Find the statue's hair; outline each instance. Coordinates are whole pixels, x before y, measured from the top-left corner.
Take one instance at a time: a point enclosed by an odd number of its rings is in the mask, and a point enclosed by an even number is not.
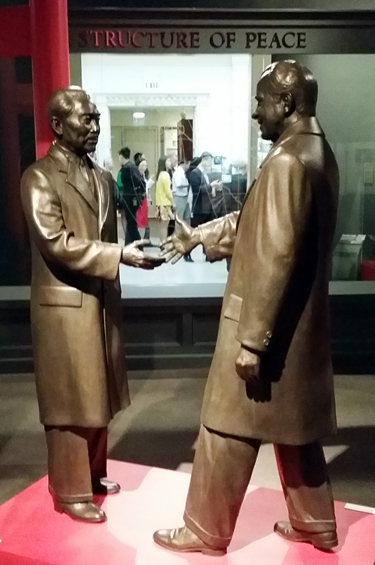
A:
[[[261,76],[261,80],[265,80],[267,91],[272,95],[280,95],[291,94],[294,100],[296,111],[303,116],[315,116],[318,93],[318,87],[317,82],[312,73],[308,68],[292,60],[286,60],[273,63],[266,68]]]
[[[69,86],[69,87],[57,90],[50,97],[47,108],[49,122],[54,117],[63,118],[69,115],[73,110],[75,101],[79,101],[83,102],[90,101],[90,96],[81,87],[75,86]]]

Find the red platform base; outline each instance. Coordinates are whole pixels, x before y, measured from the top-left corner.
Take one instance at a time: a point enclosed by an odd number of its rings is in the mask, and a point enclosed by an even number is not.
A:
[[[306,544],[293,544],[285,541],[272,532],[274,522],[287,517],[283,494],[276,490],[250,487],[242,508],[232,543],[226,557],[209,557],[198,554],[178,554],[166,551],[154,545],[151,537],[155,529],[182,526],[182,514],[190,478],[187,474],[125,463],[110,461],[108,475],[122,485],[122,492],[106,499],[102,505],[108,516],[108,522],[101,524],[82,524],[55,512],[47,488],[46,478],[41,479],[0,507],[0,565],[201,565],[210,563],[218,565],[373,565],[375,558],[375,516],[347,510],[341,502],[336,504],[340,544],[336,551],[328,553],[321,552]]]

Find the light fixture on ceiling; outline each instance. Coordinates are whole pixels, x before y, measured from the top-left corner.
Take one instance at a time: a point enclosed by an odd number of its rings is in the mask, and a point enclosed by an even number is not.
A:
[[[133,125],[143,125],[145,122],[145,113],[141,111],[135,111],[132,116],[133,118]]]

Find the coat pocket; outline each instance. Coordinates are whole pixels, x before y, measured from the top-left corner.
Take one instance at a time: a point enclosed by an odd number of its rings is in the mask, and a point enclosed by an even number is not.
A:
[[[223,316],[226,318],[239,322],[241,313],[242,303],[242,298],[239,297],[233,294],[232,293],[229,297],[226,308],[225,308]]]
[[[56,287],[42,286],[38,288],[36,295],[39,305],[54,306],[82,307],[82,299],[83,293],[79,289],[68,287]]]

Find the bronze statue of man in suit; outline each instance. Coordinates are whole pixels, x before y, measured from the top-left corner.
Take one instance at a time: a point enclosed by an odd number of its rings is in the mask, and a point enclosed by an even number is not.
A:
[[[31,322],[36,383],[41,421],[45,427],[47,441],[49,488],[55,502],[55,508],[76,519],[88,522],[100,522],[106,519],[105,513],[93,501],[93,494],[111,494],[119,491],[119,485],[106,479],[107,439],[107,425],[115,413],[129,404],[129,399],[121,337],[121,298],[118,272],[120,263],[147,269],[153,269],[159,262],[138,249],[144,241],[136,242],[123,248],[117,244],[117,227],[112,176],[98,167],[88,154],[95,150],[100,131],[98,110],[85,91],[76,87],[57,90],[49,100],[48,111],[50,124],[56,138],[46,156],[27,169],[22,178],[21,189],[23,207],[30,232],[32,251]]]
[[[205,390],[200,432],[184,517],[185,527],[174,530],[160,530],[154,534],[155,542],[168,549],[222,555],[230,543],[238,515],[262,441],[273,442],[289,514],[289,522],[277,522],[274,530],[289,541],[309,542],[319,549],[328,549],[338,545],[332,495],[320,439],[334,431],[336,427],[330,345],[328,287],[338,196],[339,177],[336,161],[316,118],[317,84],[310,71],[292,60],[272,64],[263,73],[257,87],[257,107],[252,117],[258,121],[263,138],[274,142],[274,146],[263,163],[240,211],[193,229],[181,222],[181,229],[164,243],[164,256],[173,262],[201,242],[210,261],[232,256],[231,268],[224,297],[217,343]]]

